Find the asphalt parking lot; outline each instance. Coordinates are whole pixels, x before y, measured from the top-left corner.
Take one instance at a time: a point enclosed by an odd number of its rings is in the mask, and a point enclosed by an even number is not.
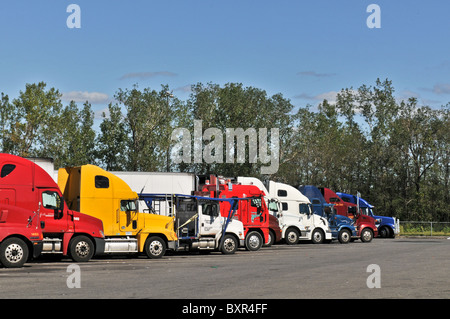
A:
[[[235,255],[223,255],[219,253],[201,254],[176,253],[157,260],[150,260],[144,257],[135,258],[121,257],[93,259],[89,262],[77,265],[66,259],[55,261],[46,259],[29,262],[22,269],[10,269],[0,268],[0,298],[87,299],[143,298],[160,299],[237,299],[241,300],[270,299],[321,299],[362,298],[366,299],[391,298],[429,298],[448,299],[450,295],[450,240],[443,238],[397,238],[393,239],[375,239],[370,243],[355,242],[345,245],[336,243],[316,245],[304,243],[295,246],[279,245],[264,248],[256,252],[240,250]]]

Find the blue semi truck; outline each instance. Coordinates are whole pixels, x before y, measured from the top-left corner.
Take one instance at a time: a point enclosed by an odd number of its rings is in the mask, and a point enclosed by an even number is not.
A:
[[[357,230],[354,224],[353,220],[345,216],[335,214],[333,208],[333,204],[328,204],[325,200],[319,189],[317,187],[310,185],[300,186],[298,188],[302,194],[306,196],[310,200],[312,207],[313,213],[322,216],[328,220],[329,227],[331,231],[333,239],[338,239],[340,243],[348,243],[353,239],[357,238]]]
[[[357,196],[341,192],[337,192],[337,194],[342,200],[359,205],[359,206],[363,213],[372,217],[376,220],[376,225],[378,229],[378,236],[382,238],[395,238],[395,236],[399,234],[399,220],[393,217],[381,216],[374,214],[374,206],[370,204],[362,198]]]

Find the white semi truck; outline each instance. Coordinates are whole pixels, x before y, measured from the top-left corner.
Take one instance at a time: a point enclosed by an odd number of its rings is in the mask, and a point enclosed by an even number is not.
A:
[[[271,214],[278,218],[279,224],[282,231],[282,237],[288,245],[292,245],[296,244],[300,241],[305,240],[311,241],[314,243],[320,243],[332,241],[332,235],[327,219],[312,212],[309,199],[305,196],[297,189],[289,185],[272,181],[269,182],[269,191],[259,179],[251,177],[237,177],[236,182],[246,185],[255,185],[265,192],[267,205]]]

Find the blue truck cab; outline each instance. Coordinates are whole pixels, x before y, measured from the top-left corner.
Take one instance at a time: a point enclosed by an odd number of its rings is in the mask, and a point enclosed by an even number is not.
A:
[[[337,239],[341,243],[346,243],[350,242],[352,238],[357,238],[357,231],[353,220],[345,216],[339,215],[336,214],[333,208],[333,204],[328,204],[325,200],[319,189],[316,187],[311,185],[307,185],[298,187],[301,193],[306,196],[310,200],[313,213],[318,215],[327,219],[332,236],[333,240]]]
[[[365,200],[359,196],[359,206],[363,213],[364,214],[373,217],[376,221],[376,225],[378,229],[378,236],[384,238],[394,238],[399,232],[399,220],[393,217],[381,216],[374,214],[374,206],[370,204]],[[356,204],[358,204],[358,197],[347,193],[337,192],[337,195],[344,201]]]

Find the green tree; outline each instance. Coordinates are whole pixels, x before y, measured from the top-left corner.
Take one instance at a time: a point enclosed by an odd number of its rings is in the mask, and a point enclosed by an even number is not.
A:
[[[100,132],[97,137],[96,142],[97,147],[96,152],[99,164],[109,171],[121,171],[127,169],[127,154],[128,150],[127,133],[121,108],[116,104],[109,103],[108,108],[108,116],[105,111],[102,114],[102,121],[100,125]]]
[[[49,136],[43,133],[52,130],[53,126],[58,125],[58,117],[62,107],[59,91],[54,88],[45,91],[46,85],[43,81],[37,84],[26,84],[26,88],[24,92],[20,91],[19,97],[13,100],[13,106],[10,123],[10,152],[24,157],[33,156],[39,156],[47,153],[48,143]]]
[[[131,90],[127,89],[123,90],[119,89],[115,96],[116,100],[120,102],[124,106],[126,113],[124,121],[127,130],[128,152],[127,169],[137,171],[171,170],[170,156],[171,136],[171,130],[176,120],[177,115],[176,111],[180,106],[181,102],[171,94],[168,86],[163,86],[159,92],[146,87],[142,92],[135,85]]]

